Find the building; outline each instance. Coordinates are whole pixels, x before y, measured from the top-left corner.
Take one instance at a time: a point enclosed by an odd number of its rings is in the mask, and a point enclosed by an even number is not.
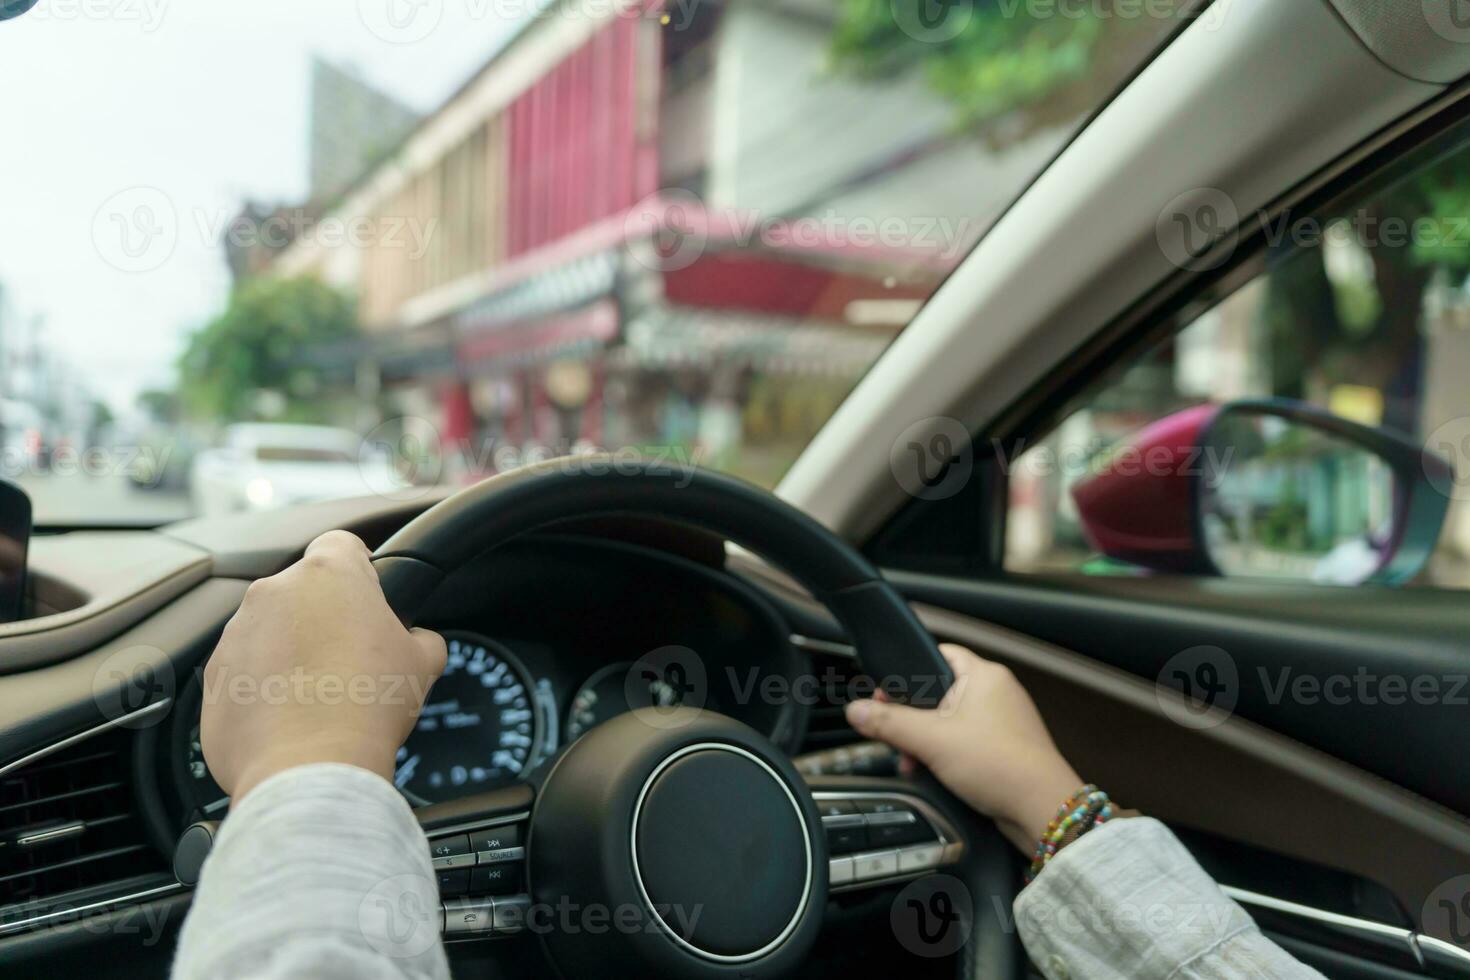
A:
[[[366,221],[372,241],[350,248],[328,246],[324,236],[306,236],[272,261],[278,275],[316,274],[359,295],[362,338],[316,355],[325,373],[356,389],[378,415],[422,418],[453,446],[676,446],[770,484],[1004,204],[1024,171],[1034,170],[1064,135],[1045,133],[1000,152],[955,134],[950,109],[916,78],[877,85],[830,77],[826,67],[831,12],[806,0],[767,3],[625,4],[597,15],[590,5],[553,9],[531,21],[470,80],[343,192],[321,221]],[[484,452],[461,469],[474,476],[487,467]]]
[[[319,57],[313,59],[311,69],[310,134],[310,199],[315,202],[329,202],[385,154],[393,149],[420,118],[415,111],[370,85],[353,69],[336,66]]]

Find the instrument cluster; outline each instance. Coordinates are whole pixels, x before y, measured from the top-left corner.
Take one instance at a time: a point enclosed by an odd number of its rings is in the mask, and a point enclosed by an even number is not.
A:
[[[397,754],[393,782],[414,806],[444,802],[517,782],[592,728],[628,711],[651,710],[658,724],[679,712],[709,709],[725,712],[782,741],[795,738],[802,723],[792,706],[762,701],[760,681],[772,672],[789,673],[798,662],[783,621],[761,594],[719,571],[648,553],[556,544],[523,556],[507,555],[506,569],[489,568],[448,590],[442,606],[424,623],[445,636],[447,667],[429,693],[415,728]],[[229,801],[211,776],[199,739],[202,670],[180,694],[171,741],[174,783],[185,817],[222,817]],[[512,574],[533,580],[519,585],[504,584]],[[540,596],[536,602],[514,601],[525,594]]]

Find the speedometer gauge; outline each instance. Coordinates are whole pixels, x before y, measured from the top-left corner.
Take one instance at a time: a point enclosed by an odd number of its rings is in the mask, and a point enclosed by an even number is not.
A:
[[[667,676],[641,669],[636,676],[631,673],[640,665],[624,662],[608,665],[598,670],[585,681],[574,697],[566,722],[566,741],[570,744],[591,728],[627,712],[650,708],[668,710],[687,703],[688,686],[681,688],[683,673],[670,670]],[[705,706],[714,707],[713,700],[702,695],[697,707]],[[666,652],[682,648],[666,647]]]
[[[602,668],[593,674],[575,694],[566,724],[567,743],[574,741],[591,728],[631,709],[626,692],[626,676],[635,666],[631,663],[615,663]]]
[[[445,631],[448,658],[443,676],[435,683],[414,730],[397,756],[395,784],[411,800],[422,803],[452,799],[514,781],[539,760],[542,734],[541,708],[526,669],[505,647],[477,634]]]

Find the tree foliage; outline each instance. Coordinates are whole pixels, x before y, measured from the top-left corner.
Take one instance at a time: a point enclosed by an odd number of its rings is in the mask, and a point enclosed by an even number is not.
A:
[[[838,69],[875,81],[920,71],[932,89],[956,107],[959,127],[977,130],[991,142],[1004,143],[1043,127],[1074,122],[1105,98],[1099,80],[1125,77],[1131,65],[1139,63],[1164,32],[1161,22],[1171,18],[1115,15],[1111,0],[1071,5],[1068,15],[1034,16],[1022,0],[841,0],[831,45],[832,61]],[[1003,118],[1015,124],[1000,129],[986,126]]]
[[[1467,148],[1459,137],[1448,154],[1443,144],[1415,154],[1375,180],[1375,186],[1351,192],[1312,225],[1323,229],[1323,243],[1304,247],[1282,246],[1280,258],[1272,263],[1263,325],[1273,354],[1273,387],[1276,395],[1309,398],[1312,388],[1353,385],[1375,388],[1386,394],[1384,422],[1407,432],[1417,430],[1424,348],[1423,324],[1424,298],[1437,276],[1458,284],[1470,273],[1470,184],[1463,164]],[[1358,255],[1365,270],[1361,276],[1333,276],[1329,267],[1329,250],[1334,247]]]
[[[284,407],[279,417],[300,421],[318,421],[322,413],[318,375],[311,358],[313,351],[356,334],[354,301],[313,277],[291,279],[261,278],[246,280],[233,291],[225,311],[190,336],[180,362],[182,404],[191,416],[205,421],[237,421],[257,417],[263,400],[274,400]]]

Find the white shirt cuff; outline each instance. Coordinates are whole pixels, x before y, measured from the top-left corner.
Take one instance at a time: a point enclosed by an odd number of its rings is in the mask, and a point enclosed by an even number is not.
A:
[[[265,980],[292,977],[448,978],[448,970],[440,934],[440,901],[426,838],[405,799],[381,776],[344,764],[313,764],[282,771],[256,786],[229,814],[206,861],[181,937],[173,972],[174,980]]]
[[[1294,960],[1260,932],[1248,914],[1221,890],[1170,831],[1156,819],[1141,817],[1116,820],[1087,833],[1061,851],[1020,895],[1014,907],[1019,933],[1034,964],[1053,980],[1084,977],[1093,980],[1182,980],[1186,978],[1317,978],[1321,975]]]

